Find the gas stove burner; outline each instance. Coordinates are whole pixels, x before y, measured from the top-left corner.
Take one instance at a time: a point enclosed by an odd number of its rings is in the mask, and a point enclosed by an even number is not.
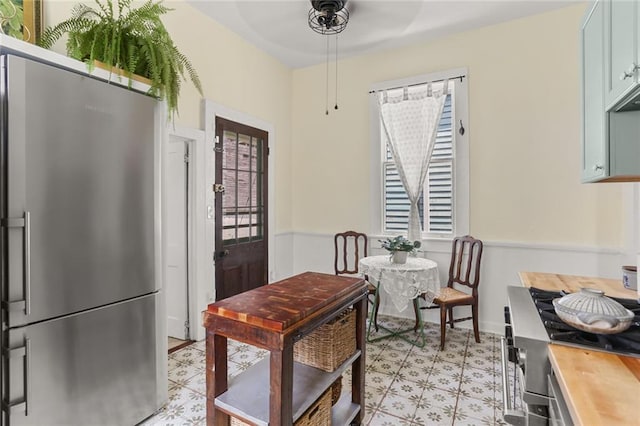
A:
[[[552,304],[553,299],[561,297],[569,292],[556,292],[539,289],[532,287],[529,291],[541,319],[549,337],[553,343],[574,346],[592,348],[599,350],[635,356],[640,356],[640,306],[636,300],[613,298],[625,307],[635,313],[635,318],[632,324],[626,331],[616,334],[602,335],[579,330],[565,323],[558,317]]]

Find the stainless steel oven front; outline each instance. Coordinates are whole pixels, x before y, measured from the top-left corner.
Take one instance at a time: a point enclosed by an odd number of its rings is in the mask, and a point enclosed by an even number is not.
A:
[[[549,338],[537,312],[536,308],[527,289],[523,287],[507,287],[509,307],[505,307],[505,335],[502,339],[501,355],[502,359],[502,377],[503,413],[505,422],[514,425],[547,425],[549,421],[549,403],[548,376],[550,372],[550,364],[548,358],[548,350]]]

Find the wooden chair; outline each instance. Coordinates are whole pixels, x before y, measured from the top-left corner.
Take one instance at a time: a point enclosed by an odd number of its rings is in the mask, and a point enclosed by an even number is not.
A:
[[[434,299],[432,305],[420,307],[417,298],[414,302],[414,307],[416,318],[415,331],[419,327],[421,314],[420,309],[429,309],[440,308],[441,343],[439,349],[444,350],[447,320],[453,329],[455,323],[472,319],[475,341],[480,343],[478,324],[478,289],[480,278],[480,267],[483,248],[483,242],[468,235],[460,237],[453,238],[451,258],[447,287],[442,288],[439,296]],[[453,307],[471,305],[471,317],[453,319]],[[460,285],[471,289],[471,294],[456,289],[453,285]],[[423,293],[420,297],[426,300]]]
[[[334,264],[335,275],[357,275],[359,272],[358,266],[360,258],[368,256],[368,238],[366,234],[353,231],[345,231],[347,232],[337,233],[334,237],[334,249],[335,251]],[[375,299],[376,287],[368,281],[368,277],[365,275],[368,285],[368,292],[369,300],[373,307],[374,311],[374,326],[378,331],[377,316],[380,301]]]

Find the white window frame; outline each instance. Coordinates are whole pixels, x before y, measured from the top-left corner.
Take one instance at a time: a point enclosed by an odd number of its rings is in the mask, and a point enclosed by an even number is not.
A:
[[[411,85],[415,85],[439,80],[450,79],[449,84],[455,84],[453,110],[454,121],[453,126],[454,136],[454,156],[453,165],[454,169],[453,182],[453,228],[452,233],[431,233],[423,231],[422,236],[423,240],[448,240],[457,235],[465,235],[469,233],[469,130],[468,73],[464,67],[445,71],[426,74],[413,77],[376,83],[370,87],[370,116],[371,152],[370,164],[371,176],[371,224],[375,228],[369,231],[371,235],[384,235],[384,187],[383,177],[384,149],[382,142],[378,100],[376,92]],[[459,135],[460,121],[465,129],[464,135]],[[466,76],[461,79],[453,77]]]

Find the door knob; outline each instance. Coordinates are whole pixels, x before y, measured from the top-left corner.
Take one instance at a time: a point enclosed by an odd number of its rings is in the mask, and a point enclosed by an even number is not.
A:
[[[228,255],[229,255],[229,250],[222,250],[217,252],[216,259],[220,259]]]

